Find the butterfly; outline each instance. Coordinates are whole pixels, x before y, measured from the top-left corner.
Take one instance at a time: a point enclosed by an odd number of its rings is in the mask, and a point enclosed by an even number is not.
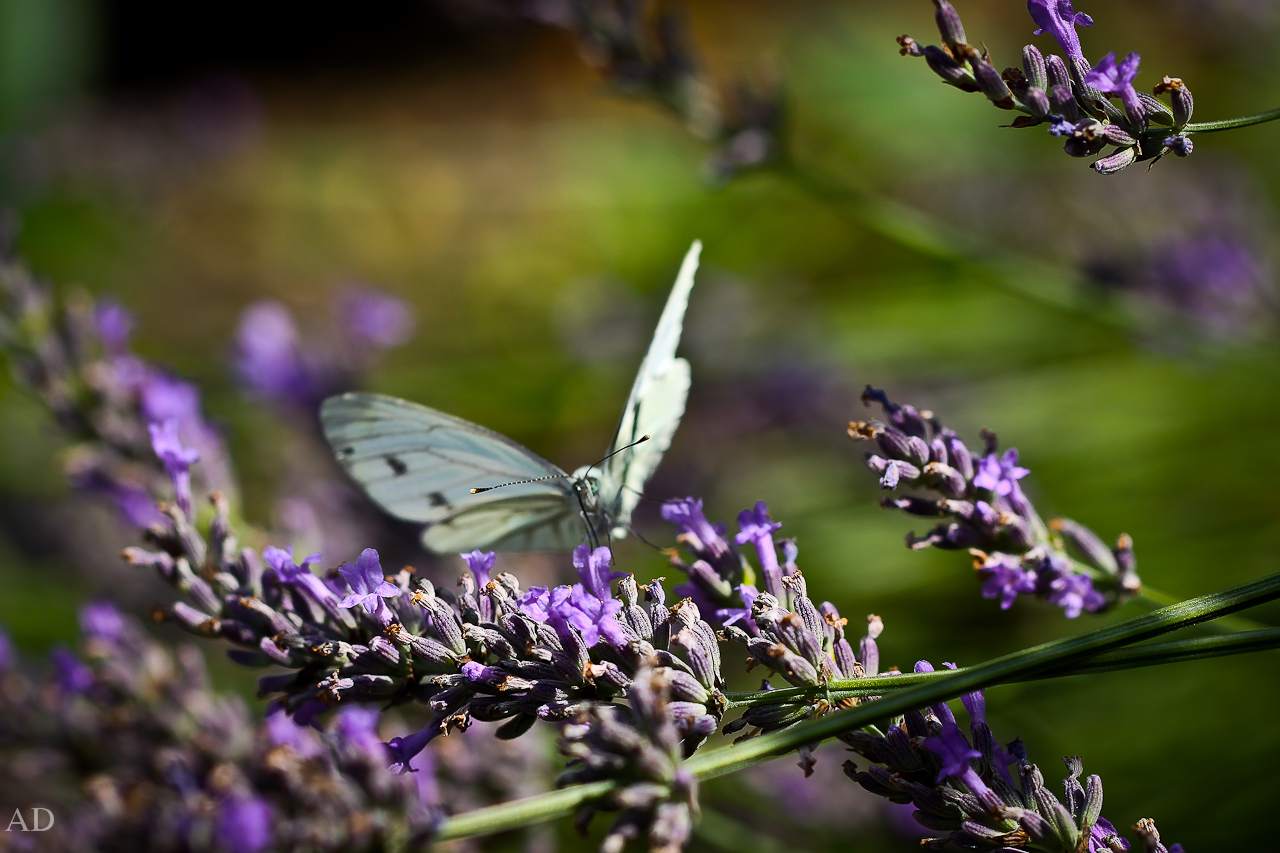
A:
[[[438,554],[473,550],[526,551],[569,550],[586,540],[625,536],[644,487],[663,458],[683,415],[690,386],[690,364],[675,355],[702,246],[696,240],[686,254],[630,393],[607,455],[602,462],[577,469],[572,475],[505,436],[455,416],[395,397],[366,393],[349,393],[327,398],[320,409],[322,428],[339,464],[380,508],[402,520],[427,524],[420,537],[425,548]]]

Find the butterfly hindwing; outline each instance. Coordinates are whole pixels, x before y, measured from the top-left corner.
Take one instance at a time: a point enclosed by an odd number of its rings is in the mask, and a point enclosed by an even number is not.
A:
[[[571,505],[553,495],[502,499],[471,509],[429,526],[422,532],[422,543],[430,550],[437,553],[461,552],[475,549],[520,552],[570,550],[585,539],[585,527],[576,503]]]

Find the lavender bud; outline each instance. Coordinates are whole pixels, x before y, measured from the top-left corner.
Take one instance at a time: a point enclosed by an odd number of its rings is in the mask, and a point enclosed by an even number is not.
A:
[[[1047,89],[1062,86],[1071,89],[1072,81],[1066,65],[1063,59],[1057,55],[1051,54],[1045,58],[1048,85]]]
[[[956,499],[964,496],[968,488],[968,483],[962,474],[956,469],[948,465],[934,462],[925,466],[923,473],[928,480],[930,486],[950,498]]]
[[[1180,78],[1166,76],[1153,90],[1155,95],[1169,94],[1172,106],[1173,124],[1180,129],[1189,122],[1192,116],[1194,108],[1194,102],[1188,87]]]
[[[1137,157],[1136,147],[1129,147],[1095,161],[1091,166],[1097,172],[1104,175],[1116,174],[1134,163]]]
[[[1153,123],[1166,126],[1174,125],[1174,115],[1170,108],[1153,96],[1143,92],[1137,92],[1138,99],[1141,103],[1144,113],[1144,118]]]
[[[923,56],[924,52],[920,45],[909,35],[904,34],[897,37],[896,41],[900,47],[900,55],[918,57]]]
[[[1049,114],[1050,108],[1049,98],[1044,89],[1033,87],[1029,87],[1021,98],[1024,105],[1030,110],[1032,115],[1038,118],[1044,118]]]
[[[1119,568],[1115,558],[1111,551],[1092,530],[1068,518],[1057,518],[1050,521],[1049,527],[1061,535],[1066,542],[1091,566],[1112,575],[1117,575]]]
[[[670,686],[672,698],[685,701],[706,704],[710,697],[709,691],[692,676],[684,672],[676,670],[670,673]]]
[[[1137,145],[1137,140],[1126,131],[1116,124],[1109,123],[1102,125],[1100,133],[1103,139],[1109,144],[1127,148]]]
[[[1069,86],[1056,85],[1050,88],[1048,92],[1051,109],[1062,116],[1066,120],[1073,123],[1079,120],[1081,116],[1078,105],[1071,91]]]
[[[1178,157],[1188,157],[1193,151],[1193,141],[1188,137],[1179,135],[1168,137],[1163,141],[1163,145],[1169,149]]]
[[[1046,90],[1049,86],[1047,67],[1045,59],[1039,50],[1033,45],[1025,45],[1022,52],[1024,75],[1030,87]]]
[[[695,678],[706,688],[714,688],[716,681],[716,670],[711,656],[696,633],[688,628],[681,628],[671,640],[672,649],[680,651]]]
[[[1082,834],[1088,834],[1097,822],[1100,815],[1103,802],[1103,789],[1100,777],[1095,774],[1088,777],[1085,798],[1080,817]]]
[[[929,67],[945,82],[966,92],[978,92],[979,88],[972,74],[960,63],[949,54],[939,47],[931,45],[924,48],[923,54]]]
[[[999,72],[984,58],[977,56],[975,51],[971,51],[969,58],[979,90],[998,108],[1007,110],[1015,108],[1011,91]]]
[[[957,55],[962,55],[962,49],[967,45],[965,33],[959,15],[951,4],[945,0],[934,0],[935,8],[935,19],[943,42]]]

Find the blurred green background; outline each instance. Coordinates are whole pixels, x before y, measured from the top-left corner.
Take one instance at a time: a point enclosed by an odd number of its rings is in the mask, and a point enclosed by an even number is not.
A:
[[[1272,571],[1280,527],[1277,357],[1267,297],[1248,322],[1207,338],[1156,298],[1058,282],[1031,264],[992,271],[919,253],[868,227],[859,197],[819,193],[769,169],[712,186],[703,167],[711,148],[647,100],[621,98],[582,62],[572,35],[492,3],[288,4],[269,13],[243,2],[175,10],[121,0],[0,0],[0,200],[21,212],[20,253],[49,280],[118,297],[140,314],[137,350],[199,382],[237,460],[248,518],[269,529],[275,500],[297,464],[325,469],[308,434],[243,397],[227,366],[238,312],[261,297],[282,299],[319,340],[331,295],[346,280],[377,284],[413,304],[418,334],[377,372],[371,387],[458,414],[506,434],[571,470],[604,449],[680,257],[695,236],[706,245],[682,345],[695,373],[689,411],[651,494],[704,496],[710,517],[727,521],[760,498],[797,541],[812,595],[832,600],[856,624],[869,611],[883,616],[882,659],[906,669],[918,658],[967,664],[1101,623],[1024,600],[1007,613],[980,598],[966,555],[907,551],[901,537],[927,525],[878,509],[876,486],[844,432],[866,382],[934,412],[974,444],[980,427],[995,429],[1033,472],[1024,483],[1045,515],[1068,514],[1108,538],[1131,533],[1146,582],[1184,598]],[[922,62],[898,56],[895,35],[936,42],[929,2],[761,2],[690,2],[687,21],[712,79],[770,69],[786,80],[788,142],[796,162],[902,203],[993,248],[1075,270],[1149,255],[1153,248],[1226,226],[1250,246],[1272,294],[1280,124],[1197,138],[1195,156],[1102,179],[1039,131],[1002,129],[1009,116],[937,82]],[[1021,737],[1049,777],[1060,778],[1057,756],[1077,754],[1107,785],[1106,816],[1123,828],[1148,815],[1191,852],[1262,843],[1277,786],[1277,656],[1265,655],[992,690],[988,702],[997,737]],[[115,563],[128,532],[63,484],[55,463],[62,441],[36,404],[7,384],[0,395],[0,621],[32,652],[75,637],[75,608],[86,595],[119,595],[139,614],[163,590]],[[1081,35],[1088,55],[1139,50],[1146,89],[1167,73],[1189,81],[1201,121],[1273,108],[1280,88],[1280,12],[1263,0],[1128,0],[1083,7],[1098,23]],[[913,846],[853,783],[821,777],[819,802],[788,788],[801,774],[787,758],[771,778],[726,780],[708,794],[712,815],[693,849],[904,850]],[[1018,0],[975,0],[959,5],[971,40],[987,45],[998,67],[1014,64],[1033,27]],[[646,578],[665,572],[662,559],[632,539],[617,550],[620,567]],[[647,537],[668,545],[671,535],[648,506],[638,522]],[[510,558],[534,574],[566,573],[566,560]],[[253,678],[221,667],[224,683],[248,689]]]

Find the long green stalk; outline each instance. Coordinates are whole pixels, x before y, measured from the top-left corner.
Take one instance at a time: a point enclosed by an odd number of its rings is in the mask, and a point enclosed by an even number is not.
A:
[[[1008,682],[1038,680],[1131,669],[1280,648],[1280,627],[1200,638],[1141,645],[1092,655],[1064,666],[1031,674]],[[948,670],[930,673],[913,673],[835,680],[822,688],[798,687],[725,694],[729,710],[757,705],[790,702],[800,703],[821,698],[833,700],[877,696],[936,680],[947,675]]]
[[[1185,126],[1184,132],[1188,134],[1222,131],[1255,125],[1280,119],[1280,108],[1267,112],[1229,119],[1199,123],[1192,123]]]
[[[1280,572],[1216,593],[1200,597],[1077,636],[1054,641],[998,658],[968,669],[943,673],[928,681],[856,707],[803,722],[789,729],[755,738],[741,744],[694,756],[687,765],[701,779],[718,777],[853,729],[993,685],[1063,668],[1074,661],[1220,617],[1280,597]],[[436,839],[445,840],[499,832],[572,814],[579,805],[610,792],[614,783],[598,782],[485,808],[448,819],[442,825]]]

